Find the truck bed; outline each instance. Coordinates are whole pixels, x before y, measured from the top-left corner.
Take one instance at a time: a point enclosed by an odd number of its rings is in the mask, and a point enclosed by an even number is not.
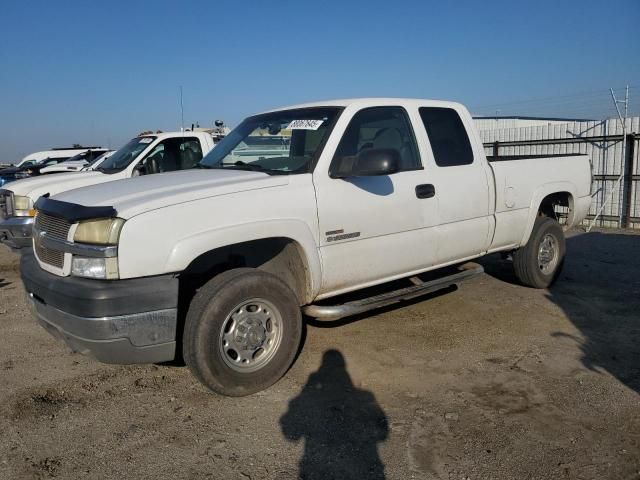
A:
[[[511,246],[517,247],[525,242],[532,227],[534,218],[530,214],[531,208],[537,208],[546,196],[555,192],[565,192],[570,194],[572,200],[569,206],[573,212],[568,218],[567,227],[573,226],[576,219],[583,219],[589,207],[590,201],[591,169],[588,155],[562,154],[558,155],[533,155],[488,157],[495,181],[495,231],[490,251]]]

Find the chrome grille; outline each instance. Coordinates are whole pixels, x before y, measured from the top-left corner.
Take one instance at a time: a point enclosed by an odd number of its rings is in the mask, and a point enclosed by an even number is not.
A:
[[[11,192],[5,190],[0,190],[0,219],[3,220],[13,215],[12,199]]]
[[[51,249],[43,246],[40,241],[42,234],[55,239],[66,240],[71,226],[71,223],[64,219],[52,216],[41,212],[37,212],[34,228],[34,242],[35,252],[37,256],[42,262],[58,268],[62,269],[64,265],[64,252],[59,250]]]

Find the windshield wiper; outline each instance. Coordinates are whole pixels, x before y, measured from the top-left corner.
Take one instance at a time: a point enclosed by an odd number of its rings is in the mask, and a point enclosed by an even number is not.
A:
[[[248,163],[241,161],[237,161],[233,164],[222,164],[221,167],[227,169],[232,169],[254,171],[265,173],[269,175],[286,175],[290,173],[287,171],[278,170],[265,168],[258,164],[254,163]]]
[[[253,163],[248,163],[241,161],[237,161],[233,163],[220,163],[214,166],[202,164],[197,164],[195,168],[214,169],[225,169],[236,170],[253,171],[265,173],[269,175],[286,175],[290,173],[289,171],[276,170],[272,169],[265,168],[260,165]]]
[[[260,166],[259,164],[251,163],[247,163],[243,161],[239,160],[233,164],[231,165],[242,167],[251,170],[264,170],[264,167]]]
[[[107,168],[99,166],[94,169],[94,171],[98,171],[105,174],[113,174],[118,172],[124,170],[124,168]]]

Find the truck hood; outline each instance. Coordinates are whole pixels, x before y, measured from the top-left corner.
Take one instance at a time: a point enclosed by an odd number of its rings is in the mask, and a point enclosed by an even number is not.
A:
[[[29,196],[34,202],[41,196],[47,194],[52,196],[65,191],[85,186],[108,182],[114,179],[111,175],[104,174],[99,172],[77,172],[73,173],[63,173],[37,176],[19,180],[10,183],[5,188],[11,191],[16,195]]]
[[[144,212],[182,203],[245,191],[286,185],[290,182],[288,175],[279,175],[271,176],[264,173],[249,171],[212,169],[208,170],[194,169],[184,171],[159,174],[119,180],[99,185],[68,191],[55,196],[55,200],[59,200],[84,206],[111,206],[115,208],[119,217],[127,219]]]

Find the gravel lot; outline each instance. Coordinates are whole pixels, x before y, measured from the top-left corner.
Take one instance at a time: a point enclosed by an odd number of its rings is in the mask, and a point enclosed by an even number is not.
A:
[[[350,479],[640,479],[640,235],[617,231],[572,235],[568,242],[568,257],[561,280],[548,292],[517,286],[507,263],[496,256],[481,260],[488,272],[453,291],[345,321],[330,327],[309,324],[303,353],[284,379],[266,392],[239,399],[218,397],[205,391],[183,366],[106,366],[69,351],[34,323],[26,308],[15,255],[0,247],[0,478],[77,478]]]

